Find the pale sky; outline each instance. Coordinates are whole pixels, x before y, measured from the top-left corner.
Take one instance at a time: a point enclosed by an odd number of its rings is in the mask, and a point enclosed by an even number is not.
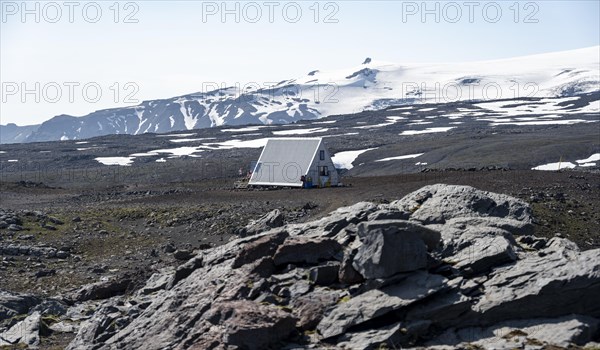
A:
[[[600,44],[600,1],[477,1],[437,2],[407,1],[285,1],[227,2],[224,9],[221,1],[132,1],[128,2],[100,1],[47,2],[29,1],[24,9],[21,1],[2,1],[0,25],[0,74],[2,85],[0,123],[37,124],[59,114],[81,116],[100,109],[137,104],[143,100],[166,98],[205,90],[216,85],[230,86],[254,83],[262,85],[304,75],[310,71],[349,68],[360,64],[366,57],[389,62],[457,62],[502,58],[595,46]]]

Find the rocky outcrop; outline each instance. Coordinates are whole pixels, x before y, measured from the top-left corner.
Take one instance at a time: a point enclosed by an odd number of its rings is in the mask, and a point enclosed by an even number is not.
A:
[[[24,314],[28,313],[31,308],[37,305],[41,302],[40,298],[32,295],[23,294],[19,294],[3,291],[0,290],[0,321],[8,319],[13,317],[17,315]]]
[[[25,345],[29,348],[38,348],[40,343],[40,334],[41,314],[36,311],[4,332],[0,333],[0,346],[9,346],[19,344]]]
[[[430,346],[444,348],[508,348],[545,345],[563,347],[597,341],[600,310],[596,301],[600,291],[600,250],[582,252],[570,241],[559,238],[544,240],[531,235],[532,210],[526,203],[508,196],[485,192],[464,186],[435,185],[423,188],[396,202],[378,205],[364,202],[334,211],[328,216],[312,222],[283,226],[232,241],[222,246],[204,250],[176,269],[157,271],[145,285],[130,295],[110,297],[103,301],[76,302],[64,315],[77,315],[78,332],[68,349],[144,348],[149,349],[298,349],[319,348],[342,349],[368,349]],[[81,315],[84,303],[94,303],[94,313]],[[23,307],[20,312],[35,312]]]
[[[270,230],[270,229],[280,227],[284,225],[284,215],[280,210],[276,209],[253,221],[252,221],[246,226],[238,230],[238,234],[243,237],[253,235]]]
[[[116,295],[123,294],[131,283],[132,281],[130,278],[124,277],[122,278],[112,278],[107,280],[86,285],[81,288],[68,297],[66,300],[72,303],[77,302],[81,302],[91,300],[106,299]]]
[[[364,278],[372,279],[389,277],[398,273],[419,270],[427,267],[427,251],[435,248],[440,240],[440,233],[421,226],[405,221],[384,220],[380,221],[364,222],[358,225],[358,235],[362,243],[358,249],[353,261],[353,266]]]
[[[346,302],[341,303],[328,313],[318,325],[317,329],[321,335],[325,338],[341,335],[349,328],[384,316],[389,313],[397,311],[418,301],[421,300],[445,287],[445,278],[441,276],[429,274],[425,272],[417,272],[419,273],[409,274],[398,283],[379,289],[374,289],[358,295],[350,299]]]

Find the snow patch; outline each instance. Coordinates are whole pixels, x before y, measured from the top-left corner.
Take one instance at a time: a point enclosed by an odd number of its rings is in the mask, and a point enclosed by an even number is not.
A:
[[[113,165],[126,166],[130,166],[135,158],[136,157],[130,156],[128,157],[99,157],[95,158],[95,160],[105,165]]]
[[[170,134],[156,135],[156,137],[188,137],[196,135],[196,133],[184,133],[182,134]]]
[[[378,149],[377,148],[371,148],[360,150],[349,151],[339,152],[335,154],[332,158],[332,160],[336,168],[344,168],[349,170],[353,168],[352,164],[360,154],[373,150]]]
[[[234,129],[222,129],[221,132],[244,132],[253,131],[257,131],[261,128],[263,128],[266,126],[253,126],[251,127],[240,128]]]
[[[206,138],[191,138],[175,139],[171,139],[168,141],[175,143],[193,142],[197,141],[201,141],[205,140],[216,139],[213,137],[210,137]]]
[[[428,128],[424,130],[406,130],[399,134],[400,136],[411,135],[415,135],[431,133],[437,133],[446,132],[450,130],[456,128],[454,127],[431,127],[433,128]]]
[[[575,161],[580,164],[583,163],[588,163],[598,161],[600,161],[600,153],[596,153],[594,154],[593,154],[589,157],[585,159],[577,160]]]
[[[310,128],[308,129],[297,129],[291,130],[273,131],[272,133],[275,135],[301,135],[308,134],[325,132],[329,130],[328,128]]]
[[[542,165],[532,168],[532,170],[555,171],[567,168],[574,168],[577,166],[576,165],[570,162],[558,162],[556,163],[550,163]]]
[[[375,162],[383,162],[387,161],[396,160],[409,159],[416,158],[424,154],[425,153],[422,153],[418,154],[412,154],[386,158],[375,160]]]

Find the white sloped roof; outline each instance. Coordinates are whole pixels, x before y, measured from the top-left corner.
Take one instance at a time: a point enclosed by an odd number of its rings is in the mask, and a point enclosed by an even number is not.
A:
[[[267,142],[256,165],[249,183],[251,185],[269,185],[292,186],[301,186],[302,184],[300,177],[308,172],[310,166],[319,148],[322,138],[271,138]]]

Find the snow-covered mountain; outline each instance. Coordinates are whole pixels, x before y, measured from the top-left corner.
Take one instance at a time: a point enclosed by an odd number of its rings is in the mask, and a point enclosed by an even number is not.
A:
[[[437,102],[441,103],[462,100],[491,100],[524,97],[546,97],[569,96],[600,90],[600,46],[575,50],[490,61],[442,64],[394,64],[367,59],[357,67],[327,72],[315,70],[300,78],[282,81],[273,87],[241,90],[235,87],[159,100],[145,101],[137,106],[100,110],[81,117],[63,115],[57,116],[39,125],[20,127],[13,124],[0,127],[0,143],[6,143],[80,139],[109,134],[161,133],[226,125],[261,124],[283,124],[305,119],[314,119],[330,115],[353,113],[371,109],[379,109],[394,105]]]

